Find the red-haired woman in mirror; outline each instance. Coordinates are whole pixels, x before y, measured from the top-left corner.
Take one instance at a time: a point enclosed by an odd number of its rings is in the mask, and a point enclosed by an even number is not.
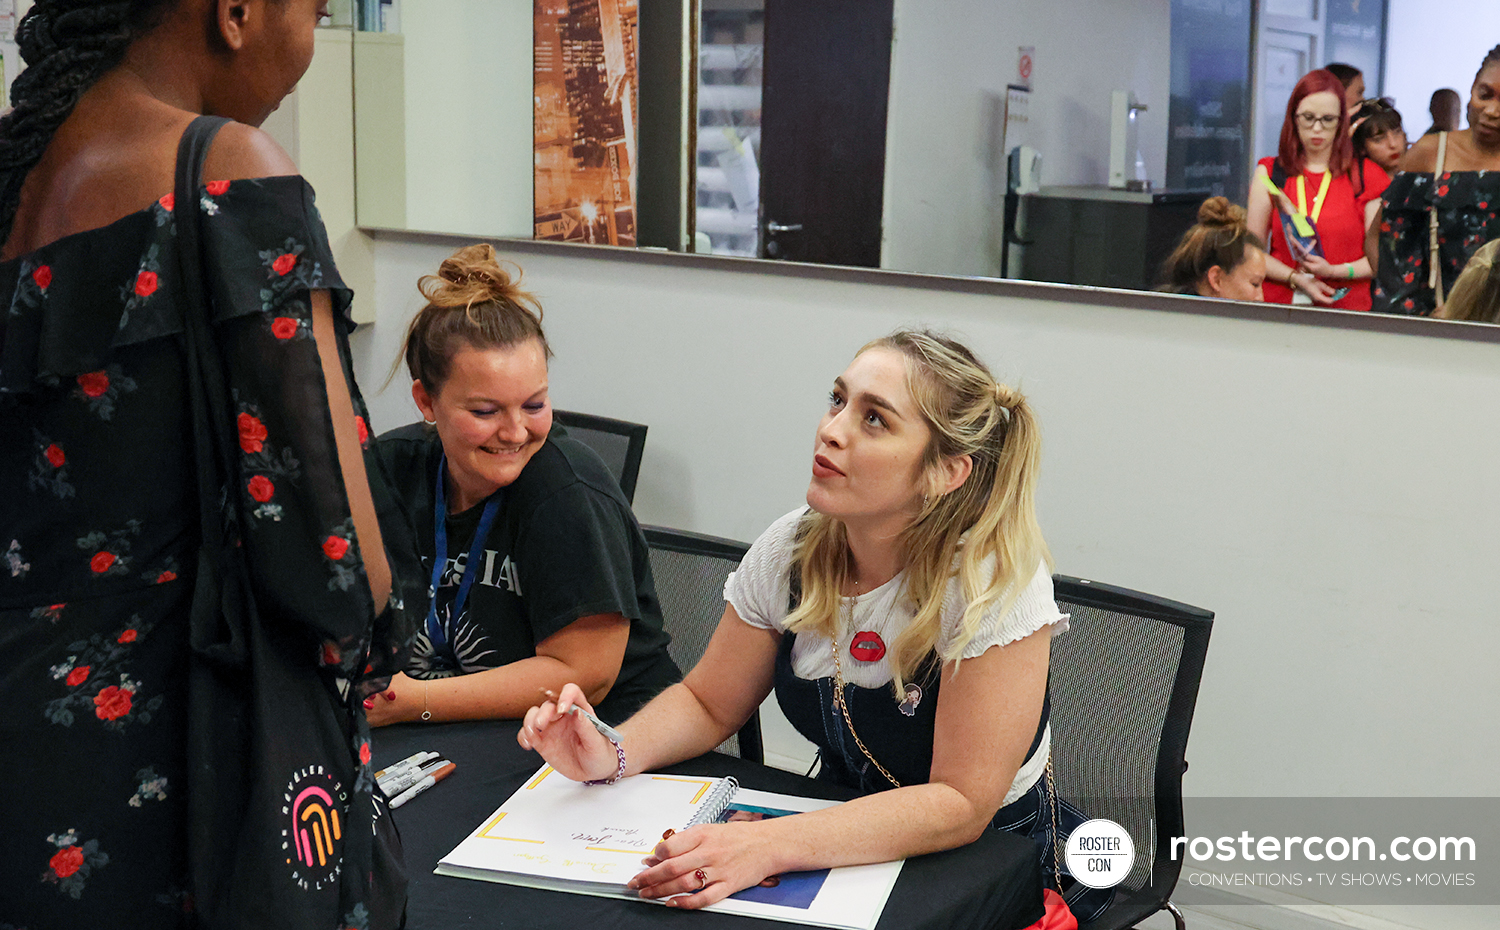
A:
[[[1368,281],[1373,271],[1364,253],[1364,238],[1389,179],[1379,166],[1354,158],[1343,83],[1326,69],[1310,72],[1298,81],[1288,102],[1277,156],[1259,160],[1248,195],[1248,228],[1270,244],[1264,293],[1267,302],[1312,304],[1340,309],[1369,310],[1371,305]],[[1293,255],[1277,211],[1290,208],[1304,215],[1316,231],[1323,255]],[[1274,200],[1265,183],[1268,178],[1283,194]]]

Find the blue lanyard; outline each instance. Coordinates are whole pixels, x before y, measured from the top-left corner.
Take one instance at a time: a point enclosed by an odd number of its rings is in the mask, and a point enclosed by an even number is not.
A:
[[[434,497],[435,547],[431,580],[429,590],[429,611],[427,617],[427,629],[430,641],[436,649],[447,645],[447,638],[437,617],[436,595],[447,560],[446,504],[445,499],[446,454],[440,460]],[[485,505],[469,549],[458,591],[449,612],[450,621],[459,617],[475,577],[479,571],[478,562],[492,524],[498,512],[503,492],[497,491]]]

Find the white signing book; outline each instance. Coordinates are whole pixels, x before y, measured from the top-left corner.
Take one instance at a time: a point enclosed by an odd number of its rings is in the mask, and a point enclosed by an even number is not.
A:
[[[544,766],[437,865],[436,874],[652,903],[624,885],[644,868],[642,864],[667,829],[681,830],[695,824],[771,818],[836,806],[835,802],[741,789],[733,778],[640,774],[608,786],[585,786]],[[707,907],[712,910],[776,920],[854,930],[873,930],[904,862],[894,862],[781,874]]]

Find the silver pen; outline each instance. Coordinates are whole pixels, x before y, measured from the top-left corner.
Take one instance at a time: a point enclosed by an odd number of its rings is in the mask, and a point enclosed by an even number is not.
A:
[[[617,730],[605,723],[592,713],[574,704],[569,703],[565,708],[559,703],[559,713],[581,715],[602,735],[616,744],[623,742],[623,736]],[[557,695],[549,689],[541,689],[543,694],[553,701],[558,701]]]

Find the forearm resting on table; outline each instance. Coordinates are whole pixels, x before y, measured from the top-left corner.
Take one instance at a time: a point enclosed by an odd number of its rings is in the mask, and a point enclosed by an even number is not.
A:
[[[408,679],[392,687],[398,692],[396,702],[404,705],[403,710],[416,712],[403,719],[416,719],[424,709],[430,712],[432,722],[442,722],[483,719],[514,719],[523,717],[528,709],[545,700],[544,690],[558,691],[566,683],[582,677],[577,669],[555,658],[537,655],[494,669],[444,678],[426,679]],[[601,700],[613,683],[612,677],[606,682],[595,683],[594,689]],[[409,700],[398,691],[409,688],[414,692]]]
[[[953,786],[942,783],[926,783],[863,796],[831,808],[746,825],[770,832],[776,863],[775,873],[889,861],[954,848],[975,841],[987,827],[995,812],[969,798]]]

